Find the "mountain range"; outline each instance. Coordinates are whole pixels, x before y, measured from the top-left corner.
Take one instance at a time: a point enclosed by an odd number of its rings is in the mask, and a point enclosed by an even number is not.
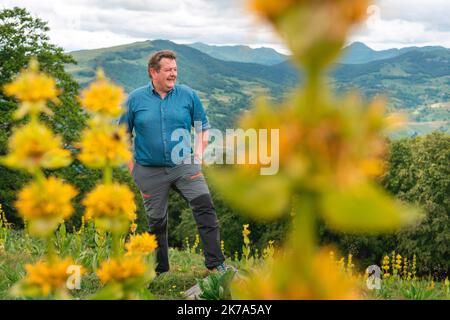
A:
[[[71,52],[78,64],[67,66],[67,70],[84,86],[94,79],[96,68],[102,67],[108,77],[125,88],[127,92],[148,83],[147,64],[149,53],[159,50],[166,49],[177,51],[178,82],[189,85],[198,92],[208,111],[212,124],[221,129],[232,126],[237,114],[249,108],[254,97],[260,94],[266,94],[278,101],[302,80],[302,74],[295,69],[287,56],[269,48],[252,49],[246,46],[213,46],[200,43],[184,45],[165,40],[153,40],[134,43],[115,47]],[[439,47],[414,47],[376,51],[361,43],[354,43],[344,48],[341,60],[334,65],[328,79],[338,92],[344,92],[357,87],[368,99],[381,94],[388,97],[390,110],[402,110],[408,112],[411,123],[400,135],[420,134],[437,128],[449,132],[450,108],[450,49]]]

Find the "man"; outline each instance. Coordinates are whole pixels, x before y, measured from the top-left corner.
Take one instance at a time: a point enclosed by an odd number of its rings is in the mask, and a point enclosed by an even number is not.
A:
[[[151,55],[148,64],[148,71],[151,82],[147,85],[135,90],[130,94],[126,103],[127,110],[120,118],[119,123],[125,123],[131,136],[135,133],[134,142],[134,160],[129,163],[130,172],[141,192],[149,222],[149,231],[156,236],[158,247],[156,253],[157,262],[156,273],[160,274],[169,270],[167,222],[168,218],[168,198],[170,187],[180,193],[188,202],[192,210],[204,248],[205,264],[208,269],[212,270],[225,271],[223,254],[221,251],[218,221],[209,190],[199,164],[193,159],[200,160],[207,143],[209,124],[202,104],[196,93],[190,88],[184,85],[176,85],[177,71],[176,54],[172,51],[160,51]],[[190,154],[190,139],[185,139],[181,141],[172,141],[172,133],[176,130],[186,130],[189,137],[194,122],[202,124],[195,129],[197,137],[194,154]],[[183,150],[189,150],[189,154],[183,155],[184,162],[175,161],[172,150],[179,143],[185,144]]]

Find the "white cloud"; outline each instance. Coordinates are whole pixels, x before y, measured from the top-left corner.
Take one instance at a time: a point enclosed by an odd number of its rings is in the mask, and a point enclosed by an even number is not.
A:
[[[287,52],[279,39],[271,29],[256,22],[256,18],[244,10],[245,0],[173,0],[169,1],[151,0],[60,0],[54,1],[32,0],[2,0],[3,7],[21,6],[26,8],[35,15],[47,21],[51,30],[50,34],[52,41],[69,51],[79,49],[89,49],[116,45],[151,39],[166,39],[181,43],[202,42],[212,44],[245,44],[253,47],[264,46]],[[380,0],[376,3],[380,9],[377,19],[365,25],[352,36],[352,40],[362,41],[377,49],[418,45],[438,44],[450,47],[450,20],[446,16],[450,9],[450,0]]]
[[[384,49],[396,47],[436,45],[450,47],[450,20],[447,16],[450,11],[450,1],[446,0],[379,0],[370,12],[371,16],[363,25],[350,39],[354,41],[361,41],[376,49]]]

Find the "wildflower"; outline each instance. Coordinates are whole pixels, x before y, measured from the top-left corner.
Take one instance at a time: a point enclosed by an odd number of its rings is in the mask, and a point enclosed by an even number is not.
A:
[[[91,112],[97,113],[103,116],[116,117],[122,113],[121,106],[126,97],[122,87],[115,85],[105,78],[104,72],[100,69],[97,72],[97,80],[91,84],[88,88],[83,91],[81,95],[81,105]]]
[[[244,223],[243,228],[242,234],[245,239],[246,236],[247,238],[250,233],[251,233],[249,229],[248,231],[249,225],[250,224],[245,224]]]
[[[37,59],[31,59],[27,70],[23,70],[19,76],[11,83],[4,85],[4,93],[9,96],[14,96],[21,101],[24,102],[34,103],[49,100],[54,100],[59,93],[57,89],[55,80],[51,77],[39,72],[39,65]]]
[[[114,217],[124,215],[132,222],[136,216],[135,214],[136,206],[134,202],[134,195],[127,186],[115,183],[106,185],[104,184],[97,185],[96,188],[89,193],[83,203],[86,207],[86,212],[85,216],[87,220],[106,216],[109,217]]]
[[[59,136],[54,135],[50,129],[43,125],[36,122],[32,122],[15,130],[9,141],[9,145],[10,153],[1,158],[1,162],[8,167],[19,169],[25,169],[32,172],[39,168],[54,169],[68,166],[71,162],[70,151],[61,148],[62,140]]]
[[[137,224],[133,222],[130,226],[130,231],[134,234],[136,232],[137,228]]]
[[[387,272],[389,269],[389,265],[390,261],[389,260],[389,256],[387,255],[385,256],[384,257],[382,263],[383,267],[382,265],[382,269],[386,270]]]
[[[33,265],[28,263],[25,267],[27,273],[25,277],[19,284],[23,289],[28,288],[27,292],[34,292],[33,296],[47,296],[56,294],[59,291],[66,291],[66,284],[67,280],[70,275],[67,271],[68,271],[69,266],[74,265],[73,259],[69,258],[63,260],[57,259],[50,262],[44,260],[40,261]],[[83,269],[81,271],[83,274]],[[32,288],[35,290],[30,290]]]
[[[244,245],[247,246],[250,244],[250,240],[249,237],[248,237],[251,232],[248,228],[249,228],[249,224],[244,224],[243,226],[243,230],[242,232]]]
[[[347,272],[349,272],[351,274],[354,267],[354,264],[352,262],[352,254],[348,254],[347,268]]]
[[[198,246],[200,241],[198,233],[197,235],[196,233],[194,243],[191,249],[191,253],[196,253],[196,250]]]
[[[111,259],[106,261],[102,263],[101,267],[96,271],[97,275],[103,284],[111,282],[123,282],[132,279],[141,278],[145,276],[145,274],[149,272],[149,268],[143,260],[141,256],[137,255],[116,259]]]
[[[154,251],[157,247],[157,243],[155,235],[147,233],[136,235],[131,235],[130,240],[126,243],[127,255],[138,254],[148,254]]]
[[[390,260],[388,255],[385,255],[382,262],[383,276],[383,278],[388,278],[390,275],[389,271],[390,267],[389,268]]]
[[[399,254],[397,254],[396,259],[395,263],[396,262],[395,268],[397,269],[398,273],[400,273],[401,269],[402,260],[402,256]]]
[[[187,237],[185,237],[185,248],[189,253],[190,251],[190,247],[189,238]]]
[[[54,177],[50,177],[42,181],[33,181],[22,189],[18,194],[18,199],[15,204],[20,215],[29,222],[28,227],[31,234],[42,236],[47,235],[54,231],[59,223],[63,220],[71,216],[74,210],[71,202],[72,198],[76,196],[77,192],[71,185],[65,183],[61,180]]]
[[[78,156],[79,160],[89,167],[94,168],[102,168],[106,166],[118,166],[127,162],[131,159],[131,152],[128,145],[128,140],[125,127],[121,126],[119,127],[103,126],[105,125],[87,129],[83,131],[80,144],[81,146],[81,152]]]
[[[5,213],[2,208],[2,206],[0,203],[0,228],[3,227],[7,229],[10,229],[12,225],[12,223],[8,222],[7,218],[6,217]]]
[[[405,257],[404,256],[403,263],[403,277],[406,279],[408,276],[408,259]]]
[[[397,271],[396,266],[396,261],[395,257],[396,255],[394,250],[391,254],[391,267],[393,274],[394,275],[395,275]]]
[[[411,269],[413,280],[417,279],[416,278],[416,256],[414,253],[413,258],[412,269]]]
[[[263,250],[263,258],[265,259],[269,259],[273,258],[275,252],[274,245],[273,247],[274,242],[273,240],[269,240],[268,244]],[[334,259],[333,260],[334,262]]]

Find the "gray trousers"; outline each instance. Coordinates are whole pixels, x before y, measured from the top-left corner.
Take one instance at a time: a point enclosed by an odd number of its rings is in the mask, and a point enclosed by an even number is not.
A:
[[[153,167],[143,166],[136,163],[133,169],[132,174],[135,182],[140,189],[149,223],[149,232],[156,236],[158,247],[156,251],[156,259],[157,261],[156,272],[165,272],[169,270],[167,221],[168,217],[168,199],[170,187],[181,194],[188,203],[193,212],[193,215],[197,225],[198,231],[204,247],[205,266],[210,269],[222,263],[225,259],[220,246],[220,242],[219,225],[215,209],[213,205],[209,190],[199,164],[180,164],[173,167]]]

